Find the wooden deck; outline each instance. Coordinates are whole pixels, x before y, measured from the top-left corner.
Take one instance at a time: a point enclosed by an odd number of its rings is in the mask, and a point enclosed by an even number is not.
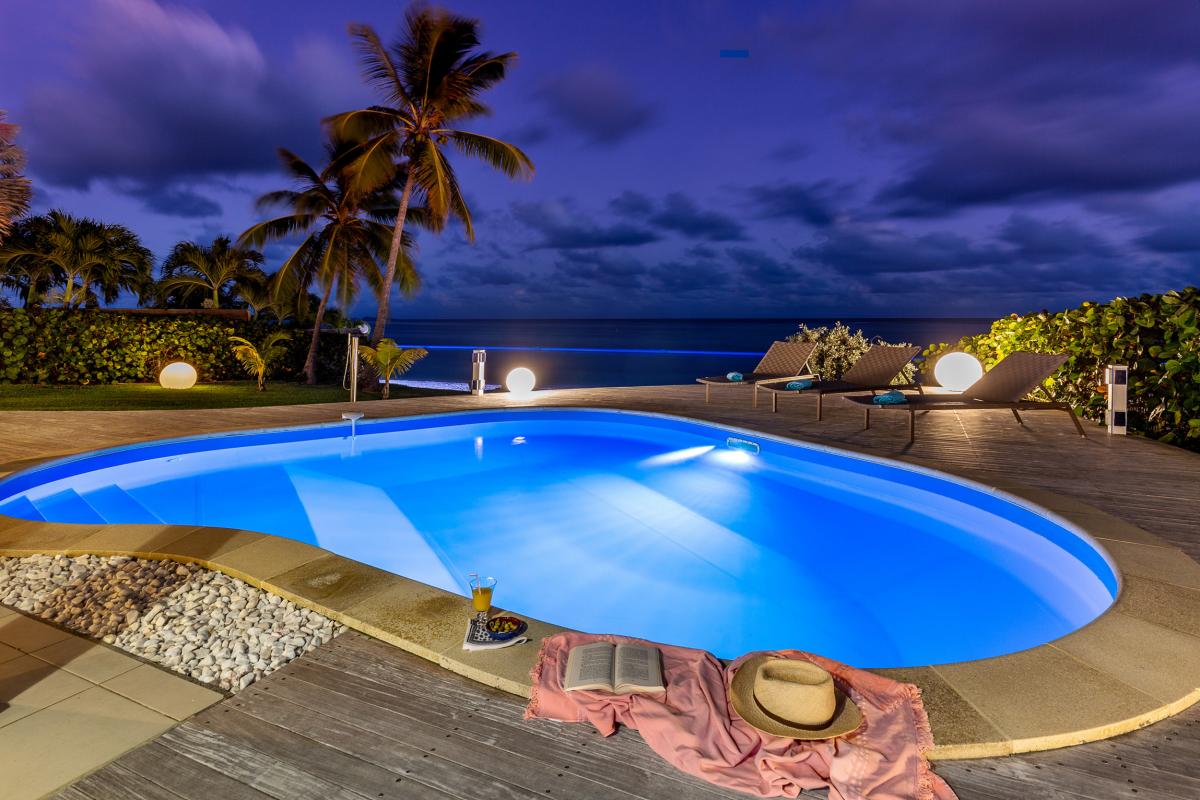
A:
[[[443,797],[698,798],[728,796],[671,771],[630,732],[605,740],[584,727],[521,721],[521,700],[478,685],[368,638],[352,633],[300,660],[258,685],[196,717],[59,794],[65,800],[124,798],[303,798]],[[547,391],[525,405],[610,407],[678,414],[915,462],[949,471],[1042,488],[1086,502],[1162,537],[1194,558],[1200,558],[1200,455],[1134,437],[1109,437],[1093,425],[1083,441],[1059,414],[1027,414],[1027,426],[1018,426],[1008,412],[942,413],[918,420],[917,441],[908,446],[905,421],[882,416],[869,431],[861,431],[861,414],[834,399],[826,405],[825,422],[817,423],[811,399],[783,397],[778,414],[750,407],[749,392],[714,392],[714,403],[704,404],[702,386]],[[941,762],[937,768],[965,800],[1048,798],[1055,800],[1110,800],[1145,797],[1200,798],[1200,705],[1172,719],[1116,739],[1064,750],[983,761]],[[240,428],[336,421],[349,404],[302,407],[160,412],[6,412],[0,415],[0,461],[10,469],[24,461],[149,438]],[[360,405],[371,417],[499,407],[508,402],[503,394],[483,398],[449,397]],[[1197,622],[1163,621],[1196,634]]]
[[[303,657],[236,696],[205,711],[55,795],[55,800],[260,800],[366,800],[370,798],[427,798],[431,800],[529,800],[533,798],[643,800],[716,800],[746,796],[716,788],[672,769],[651,752],[634,732],[624,730],[605,740],[589,726],[522,720],[523,700],[444,671],[431,663],[352,631]],[[1118,739],[1047,753],[982,761],[941,762],[937,768],[964,800],[1115,800],[1140,796],[1178,800],[1199,797],[1200,715],[1195,709],[1173,719]],[[826,797],[822,792],[806,792],[804,797]]]

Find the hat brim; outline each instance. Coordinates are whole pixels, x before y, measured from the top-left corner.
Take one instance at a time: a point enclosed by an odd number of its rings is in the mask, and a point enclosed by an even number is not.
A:
[[[777,657],[764,655],[754,657],[744,662],[735,673],[730,688],[730,701],[734,710],[746,723],[763,732],[780,737],[802,740],[818,740],[834,738],[853,732],[862,724],[862,714],[856,704],[841,691],[836,690],[837,708],[832,719],[824,725],[812,727],[793,724],[770,715],[755,700],[753,690],[754,678],[760,664]]]

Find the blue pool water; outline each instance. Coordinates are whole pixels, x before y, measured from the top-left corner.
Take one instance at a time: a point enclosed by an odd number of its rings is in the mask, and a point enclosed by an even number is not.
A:
[[[1088,623],[1111,605],[1119,586],[1109,559],[1090,538],[1047,514],[986,488],[911,467],[678,418],[616,411],[531,409],[464,413],[360,423],[353,439],[346,424],[187,438],[85,454],[12,476],[0,483],[0,513],[23,518],[82,523],[164,523],[242,528],[292,538],[450,591],[464,592],[469,571],[497,576],[497,606],[585,631],[619,633],[710,650],[723,658],[762,648],[798,647],[861,666],[910,666],[995,656],[1045,643]]]

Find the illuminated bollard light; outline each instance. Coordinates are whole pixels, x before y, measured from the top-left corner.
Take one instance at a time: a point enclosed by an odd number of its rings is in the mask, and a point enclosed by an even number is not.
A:
[[[1128,367],[1120,365],[1108,365],[1105,371],[1105,378],[1108,402],[1106,413],[1106,420],[1108,433],[1122,435],[1127,434]]]

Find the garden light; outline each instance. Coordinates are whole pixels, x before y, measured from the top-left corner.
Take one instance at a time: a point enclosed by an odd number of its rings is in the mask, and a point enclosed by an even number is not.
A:
[[[530,369],[523,367],[519,367],[509,372],[506,378],[506,386],[515,399],[523,399],[529,397],[532,392],[535,385],[535,375]]]
[[[936,362],[934,369],[934,376],[939,385],[952,391],[961,392],[970,386],[982,376],[984,372],[982,365],[976,358],[965,352],[952,352],[944,355]]]
[[[189,389],[195,385],[198,377],[195,368],[184,362],[173,362],[163,367],[158,379],[161,386],[167,389]]]

